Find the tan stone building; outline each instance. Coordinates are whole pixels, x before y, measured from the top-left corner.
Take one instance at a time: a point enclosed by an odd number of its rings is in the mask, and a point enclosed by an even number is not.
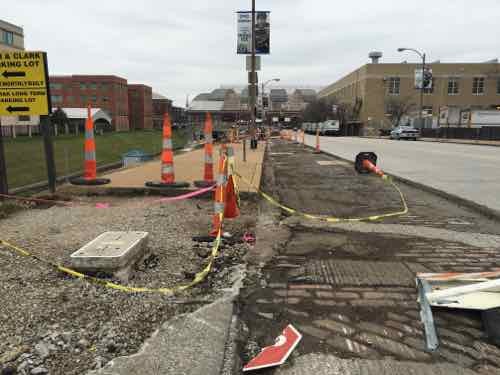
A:
[[[415,88],[415,80],[416,70],[421,70],[421,64],[397,63],[371,63],[363,66],[322,90],[319,94],[319,98],[335,98],[341,103],[349,103],[353,109],[353,120],[358,120],[363,128],[365,135],[378,133],[378,129],[384,129],[391,128],[392,124],[387,114],[388,104],[393,100],[411,104],[413,109],[403,120],[410,123],[417,118],[420,99],[420,90]],[[495,109],[500,110],[500,65],[496,59],[485,63],[444,63],[436,62],[428,64],[433,74],[432,89],[426,89],[424,96],[424,107],[425,127],[440,127],[440,112],[445,108],[453,108],[462,111],[467,111],[479,109]]]
[[[12,24],[2,20],[0,20],[0,50],[24,50],[24,35],[23,28]]]

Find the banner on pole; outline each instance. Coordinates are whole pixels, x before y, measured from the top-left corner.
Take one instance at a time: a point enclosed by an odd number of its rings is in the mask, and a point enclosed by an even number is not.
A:
[[[252,54],[252,11],[239,11],[237,15],[238,32],[237,39],[237,54]],[[270,12],[266,11],[256,11],[255,30],[255,34],[256,54],[262,55],[266,54],[270,54]]]
[[[424,84],[424,75],[430,75],[432,78],[432,69],[427,67],[426,67],[424,72],[421,68],[415,70],[415,89],[419,89],[420,90]],[[428,90],[432,89],[433,85],[433,80],[434,79],[430,78],[427,83],[424,87],[424,89]]]

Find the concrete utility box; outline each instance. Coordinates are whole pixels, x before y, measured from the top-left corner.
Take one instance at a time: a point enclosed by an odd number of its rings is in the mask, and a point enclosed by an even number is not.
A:
[[[123,166],[127,168],[144,162],[152,160],[153,158],[152,156],[146,153],[142,150],[137,149],[135,150],[131,150],[124,154],[122,158],[123,160]]]
[[[149,236],[149,232],[105,232],[89,243],[71,255],[71,259],[72,267],[82,271],[97,272],[107,272],[115,274],[121,270],[125,270],[127,275],[129,268],[146,256],[147,250],[147,241]]]

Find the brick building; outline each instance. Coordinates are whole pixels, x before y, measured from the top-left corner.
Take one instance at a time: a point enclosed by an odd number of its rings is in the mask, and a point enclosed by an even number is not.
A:
[[[152,92],[152,88],[148,86],[140,84],[128,84],[128,107],[130,130],[147,129],[153,129],[153,111]]]
[[[154,129],[161,129],[163,124],[163,117],[165,113],[171,114],[172,110],[172,101],[164,96],[157,93],[153,93],[152,100],[153,116],[152,114],[153,124]]]
[[[69,76],[50,76],[50,84],[52,103],[53,107],[74,108],[83,108],[90,104],[95,108],[100,108],[108,112],[112,119],[112,125],[115,130],[120,131],[127,131],[130,129],[129,116],[129,93],[127,80],[123,78],[111,75],[73,75]]]

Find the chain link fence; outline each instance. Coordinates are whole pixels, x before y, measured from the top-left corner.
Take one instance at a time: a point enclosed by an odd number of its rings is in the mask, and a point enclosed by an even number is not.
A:
[[[15,138],[10,127],[2,127],[5,156],[7,181],[10,193],[16,193],[24,191],[42,189],[46,187],[48,183],[44,144],[39,127],[35,126],[31,132],[31,136],[26,132],[17,130]],[[107,132],[97,130],[95,135],[96,147],[96,156],[98,169],[106,169],[121,168],[124,154],[132,150],[138,150],[152,157],[158,156],[162,149],[162,129],[153,130],[136,130],[128,132]],[[84,157],[84,133],[82,128],[78,132],[73,129],[57,129],[51,128],[54,150],[54,156],[58,181],[63,182],[69,178],[83,173]],[[180,149],[193,139],[193,131],[189,126],[174,128],[173,135],[174,149]]]

